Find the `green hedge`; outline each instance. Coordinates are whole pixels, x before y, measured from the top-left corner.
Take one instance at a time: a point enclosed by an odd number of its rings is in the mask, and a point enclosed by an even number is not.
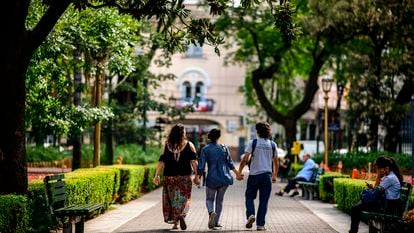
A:
[[[0,198],[0,233],[21,233],[26,232],[29,228],[29,222],[28,203],[29,203],[27,198],[22,196],[16,195],[2,195]]]
[[[124,203],[140,196],[143,192],[150,191],[156,188],[152,182],[156,168],[156,164],[151,164],[146,166],[138,165],[126,165],[102,166],[95,168],[79,169],[73,172],[65,173],[65,177],[68,197],[66,205],[77,204],[100,203],[104,205],[103,211],[107,210],[113,202]],[[16,195],[0,195],[0,233],[17,232],[48,232],[59,227],[59,223],[56,219],[52,217],[46,205],[44,186],[42,180],[34,180],[29,183],[29,188],[27,197]]]
[[[349,175],[344,175],[340,173],[336,172],[327,172],[320,177],[319,190],[319,196],[320,200],[326,202],[330,202],[330,203],[334,202],[334,179],[339,178],[349,178]]]
[[[392,153],[384,151],[374,151],[366,153],[360,152],[356,152],[345,154],[334,153],[330,152],[329,155],[329,162],[330,166],[336,166],[340,160],[343,164],[342,171],[350,174],[353,168],[357,168],[359,170],[363,169],[367,171],[368,169],[368,163],[371,162],[372,164],[372,172],[375,172],[375,168],[374,164],[376,159],[381,156],[389,156],[394,158],[399,166],[403,174],[410,174],[412,167],[412,157],[410,154],[406,154]],[[318,164],[324,160],[323,154],[320,154],[313,156],[314,161]]]
[[[350,213],[350,211],[353,205],[357,203],[360,199],[360,194],[362,190],[366,188],[365,180],[356,179],[342,178],[338,178],[334,179],[334,197],[336,204],[337,202],[337,207],[347,213]]]

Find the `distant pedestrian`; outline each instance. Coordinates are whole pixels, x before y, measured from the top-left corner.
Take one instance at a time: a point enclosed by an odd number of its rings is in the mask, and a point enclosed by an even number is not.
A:
[[[187,228],[185,217],[188,211],[191,197],[192,185],[191,176],[194,170],[195,176],[193,182],[198,185],[200,181],[197,172],[197,161],[196,150],[193,144],[187,140],[184,126],[181,124],[175,124],[172,128],[168,136],[162,155],[160,156],[155,175],[153,181],[156,185],[160,185],[160,178],[161,170],[164,169],[163,173],[164,177],[162,196],[164,222],[173,224],[173,229],[178,229],[178,223],[183,231]]]
[[[279,158],[279,170],[278,174],[280,177],[280,181],[283,182],[284,182],[285,179],[289,177],[290,170],[291,166],[291,162],[289,156],[287,155],[286,154],[285,158]]]
[[[376,159],[377,175],[376,181],[374,185],[370,184],[367,184],[368,188],[372,190],[379,195],[375,195],[378,199],[365,202],[360,201],[351,208],[351,225],[349,233],[357,233],[358,231],[362,211],[375,212],[385,212],[386,214],[390,214],[396,211],[401,204],[400,200],[401,188],[401,183],[403,182],[403,178],[401,174],[400,175],[400,170],[397,164],[393,158],[381,156]]]
[[[297,191],[296,185],[298,181],[302,181],[309,182],[312,176],[313,172],[314,169],[318,167],[318,166],[311,158],[310,154],[306,153],[302,156],[302,160],[304,161],[304,165],[303,167],[294,178],[288,180],[288,184],[285,187],[285,188],[274,194],[281,196],[285,193],[289,193],[293,188],[294,192],[289,196],[293,197],[299,194],[298,189]]]
[[[259,206],[257,212],[257,220],[256,224],[258,232],[266,230],[265,225],[265,219],[272,187],[272,183],[276,182],[277,175],[279,166],[278,165],[277,152],[276,147],[276,143],[270,140],[271,134],[271,129],[269,124],[265,122],[260,122],[256,124],[256,130],[258,138],[255,144],[256,144],[254,151],[253,150],[253,140],[250,141],[241,160],[239,167],[239,172],[241,173],[251,157],[250,168],[245,195],[246,217],[247,219],[246,228],[252,228],[253,224],[256,220],[254,201],[257,196],[257,192],[259,192]]]
[[[206,204],[209,216],[208,227],[211,229],[216,229],[221,227],[219,221],[222,210],[224,195],[229,185],[233,184],[233,178],[230,173],[230,169],[236,174],[236,178],[241,180],[242,178],[240,174],[236,169],[230,156],[228,148],[223,144],[218,144],[217,141],[221,135],[220,129],[214,128],[208,134],[208,139],[211,141],[202,149],[198,167],[198,172],[200,179],[202,173],[204,175],[206,163],[207,165],[206,192]]]

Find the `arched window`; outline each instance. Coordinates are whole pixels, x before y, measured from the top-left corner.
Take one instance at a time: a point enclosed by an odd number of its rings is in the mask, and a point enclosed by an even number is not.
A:
[[[191,99],[192,95],[191,90],[191,86],[190,82],[187,81],[183,83],[183,89],[184,93],[183,94],[184,98],[189,99]]]
[[[195,90],[195,97],[199,97],[200,98],[204,97],[204,83],[200,81],[196,83]]]

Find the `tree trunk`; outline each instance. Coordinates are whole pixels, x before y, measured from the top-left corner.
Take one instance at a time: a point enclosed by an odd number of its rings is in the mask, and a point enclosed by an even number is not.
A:
[[[4,53],[1,57],[0,64],[0,69],[2,72],[2,82],[0,86],[0,106],[2,110],[0,116],[0,194],[7,194],[12,193],[23,194],[27,193],[27,189],[28,185],[26,161],[25,124],[24,118],[25,110],[25,94],[26,96],[25,82],[26,72],[31,55],[32,54],[23,52],[23,46],[17,42],[8,41],[2,43]],[[8,35],[7,30],[4,35]]]
[[[2,53],[0,60],[0,69],[2,73],[2,82],[0,86],[0,105],[2,112],[0,115],[0,194],[7,194],[11,193],[22,194],[26,194],[28,186],[27,171],[26,163],[25,124],[24,118],[25,112],[25,99],[26,93],[25,80],[29,62],[34,52],[47,36],[59,18],[71,3],[71,0],[54,1],[36,27],[31,31],[26,31],[25,24],[30,1],[14,0],[16,1],[5,1],[0,10],[3,25],[2,30],[2,43],[0,44]]]
[[[94,138],[94,152],[93,163],[93,167],[99,166],[100,164],[100,144],[101,122],[99,121],[95,123]],[[101,105],[102,85],[102,79],[101,75],[97,75],[96,77],[95,96],[95,107],[100,107]]]
[[[82,75],[80,67],[80,63],[79,63],[82,58],[81,56],[82,54],[80,50],[79,49],[75,49],[73,53],[75,63],[74,72],[75,72],[74,77],[74,95],[73,102],[75,106],[79,106],[81,103],[81,93],[82,79]],[[82,149],[82,139],[81,135],[72,135],[71,140],[73,147],[72,172],[73,171],[81,167]]]
[[[286,146],[287,146],[286,150],[287,150],[290,155],[291,153],[291,149],[293,145],[293,142],[296,141],[296,137],[297,129],[296,127],[297,121],[296,119],[287,119],[283,124],[285,130],[286,142]]]
[[[369,129],[370,131],[368,135],[369,135],[368,142],[368,147],[373,151],[377,151],[378,147],[378,134],[379,122],[379,118],[375,116],[373,116],[372,118],[371,116],[371,121],[369,125]]]
[[[25,58],[18,55],[10,56],[6,56],[11,53],[5,53],[2,57],[8,59],[0,61],[0,69],[2,72],[2,83],[0,86],[0,106],[2,110],[0,116],[0,194],[7,194],[12,193],[23,194],[27,193],[28,183],[27,175],[25,141],[25,126],[24,122],[25,106],[25,73],[27,65],[18,60],[28,60],[27,54]]]
[[[114,156],[113,129],[114,125],[113,122],[113,118],[110,118],[107,123],[104,127],[105,143],[105,160],[102,162],[107,165],[112,165],[113,163]],[[108,99],[108,106],[111,106],[113,97],[113,93],[112,78],[108,78],[108,88],[109,92]]]
[[[392,123],[386,127],[386,133],[387,131],[384,141],[384,150],[390,152],[397,152],[397,145],[399,136],[400,126],[401,122],[394,122],[396,123]]]
[[[113,163],[114,156],[113,143],[113,131],[112,133],[113,125],[113,118],[109,119],[106,127],[104,127],[105,135],[105,153],[106,157],[104,163],[104,164],[108,165],[112,165]]]

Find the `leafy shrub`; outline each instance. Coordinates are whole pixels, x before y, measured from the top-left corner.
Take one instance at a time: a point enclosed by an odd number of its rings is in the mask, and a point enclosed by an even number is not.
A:
[[[334,200],[334,179],[339,178],[347,178],[350,176],[348,175],[344,175],[340,173],[334,172],[326,172],[325,174],[320,177],[319,190],[319,199],[325,202],[333,202]]]
[[[363,170],[368,171],[368,163],[371,162],[371,166],[372,172],[375,172],[375,168],[374,164],[376,159],[381,156],[387,156],[392,157],[395,159],[401,170],[404,173],[411,171],[412,165],[412,159],[411,155],[404,154],[392,153],[381,151],[371,152],[366,153],[360,152],[356,152],[345,154],[333,153],[329,152],[329,161],[330,167],[337,165],[340,160],[342,161],[343,165],[342,169],[344,173],[350,173],[354,167],[359,170]],[[323,155],[318,154],[313,157],[314,161],[319,164],[320,162],[324,160]]]
[[[124,145],[119,145],[115,148],[113,164],[117,164],[118,157],[122,155],[122,164],[130,164],[143,165],[153,163],[157,161],[160,155],[160,148],[153,146],[148,146],[146,152],[142,151],[142,146],[135,144],[122,144]],[[28,162],[42,162],[60,160],[67,158],[72,158],[72,151],[66,149],[66,150],[61,147],[50,147],[46,148],[40,147],[27,147],[27,156]],[[82,160],[87,162],[93,160],[94,147],[90,144],[82,144]],[[101,144],[100,150],[101,154],[101,158],[104,159],[105,151],[105,144]],[[86,168],[90,166],[85,165]]]
[[[70,158],[72,155],[71,151],[64,150],[60,147],[46,147],[48,148],[40,147],[36,147],[28,146],[26,149],[27,158],[27,162],[41,162],[50,161],[61,160],[66,158]]]
[[[125,164],[132,164],[143,165],[153,163],[157,161],[160,155],[160,149],[155,147],[148,147],[146,152],[143,151],[141,146],[139,146],[135,144],[123,144],[125,145],[120,145],[116,147],[114,159],[114,164],[116,164],[116,160],[117,160],[119,156],[122,156],[122,163]]]
[[[29,215],[27,205],[28,207],[28,201],[26,197],[18,195],[0,195],[0,228],[2,233],[22,233],[27,231],[29,227]]]

